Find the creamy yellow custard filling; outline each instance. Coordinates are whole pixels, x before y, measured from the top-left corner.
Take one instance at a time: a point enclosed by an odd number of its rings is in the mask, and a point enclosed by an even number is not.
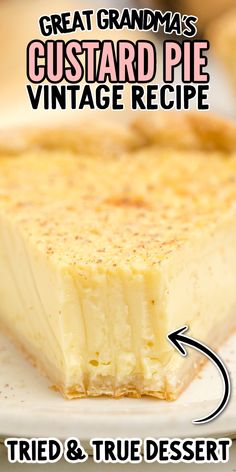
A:
[[[206,151],[185,149],[176,150],[158,146],[149,138],[151,145],[136,151],[93,156],[68,151],[50,150],[30,151],[18,157],[0,157],[0,317],[2,324],[67,397],[104,394],[112,396],[149,394],[162,398],[176,398],[199,368],[200,358],[193,352],[184,360],[176,353],[166,339],[167,333],[185,324],[189,324],[192,335],[216,348],[235,326],[236,302],[235,284],[236,276],[236,156],[229,146]]]

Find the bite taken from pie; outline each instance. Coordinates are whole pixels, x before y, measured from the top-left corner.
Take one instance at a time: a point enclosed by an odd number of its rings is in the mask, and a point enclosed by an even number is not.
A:
[[[29,356],[66,398],[107,395],[112,397],[149,395],[168,400],[175,400],[200,369],[203,356],[191,349],[187,358],[181,357],[168,341],[167,334],[184,325],[190,326],[190,335],[217,350],[236,325],[236,124],[207,113],[157,113],[140,115],[129,128],[94,123],[61,130],[22,130],[16,135],[21,138],[13,153],[6,135],[0,141],[0,320],[2,327]]]

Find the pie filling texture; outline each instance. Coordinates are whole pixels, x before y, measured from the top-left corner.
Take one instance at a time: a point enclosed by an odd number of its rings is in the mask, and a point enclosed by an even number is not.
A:
[[[202,358],[198,352],[191,349],[187,358],[182,358],[167,340],[168,333],[187,324],[190,328],[190,334],[216,350],[236,326],[236,125],[209,114],[193,113],[159,113],[143,114],[129,127],[100,123],[49,130],[21,130],[14,141],[2,136],[0,144],[0,320],[3,327],[46,375],[66,398],[105,395],[117,397],[125,395],[136,396],[148,395],[171,400],[175,399],[200,369]]]

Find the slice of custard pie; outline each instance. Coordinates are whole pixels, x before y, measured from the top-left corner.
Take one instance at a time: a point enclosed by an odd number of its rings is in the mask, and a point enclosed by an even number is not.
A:
[[[136,396],[149,395],[168,400],[176,399],[201,367],[202,355],[191,349],[187,358],[182,358],[167,340],[168,333],[186,324],[190,326],[190,334],[216,350],[236,325],[236,125],[208,114],[194,113],[159,113],[143,114],[127,129],[117,131],[96,131],[96,124],[90,124],[90,142],[86,127],[60,130],[30,132],[27,146],[27,133],[22,131],[22,146],[12,154],[6,143],[1,142],[0,173],[0,321],[2,326],[50,379],[66,398],[106,395],[114,397],[126,395]]]

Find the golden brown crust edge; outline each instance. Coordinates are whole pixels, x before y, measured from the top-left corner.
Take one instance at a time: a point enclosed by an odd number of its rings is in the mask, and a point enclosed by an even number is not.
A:
[[[119,122],[98,121],[84,120],[79,123],[67,124],[50,127],[30,127],[26,128],[0,131],[0,155],[15,155],[34,150],[65,151],[87,155],[113,155],[118,156],[123,153],[137,151],[146,147],[171,148],[177,150],[219,151],[225,153],[236,152],[236,122],[209,112],[180,112],[176,111],[170,112],[141,112],[130,124],[124,125]]]
[[[56,150],[72,152],[79,154],[94,155],[118,155],[124,152],[128,152],[133,151],[142,145],[142,138],[139,137],[135,130],[128,125],[113,121],[109,122],[103,119],[101,121],[84,119],[80,122],[69,124],[60,124],[56,126],[30,126],[20,129],[0,130],[0,155],[15,155],[30,150],[45,150],[52,151]]]
[[[182,112],[177,111],[173,112],[165,112],[149,113],[144,115],[140,114],[132,123],[132,127],[142,138],[145,142],[146,146],[150,145],[165,148],[170,148],[180,150],[219,151],[225,153],[231,153],[236,151],[236,122],[222,117],[209,112]]]

